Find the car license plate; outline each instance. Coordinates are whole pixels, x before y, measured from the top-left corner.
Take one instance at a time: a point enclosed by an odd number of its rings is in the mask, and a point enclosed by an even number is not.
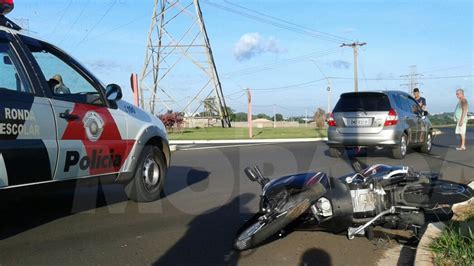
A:
[[[352,118],[347,120],[348,122],[348,126],[353,127],[366,127],[371,126],[371,123],[372,119],[368,118]]]

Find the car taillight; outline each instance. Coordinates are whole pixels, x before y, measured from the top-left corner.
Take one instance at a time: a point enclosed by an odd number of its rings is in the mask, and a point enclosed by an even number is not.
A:
[[[398,115],[396,111],[392,108],[389,112],[386,120],[384,126],[389,126],[396,125],[398,122]]]
[[[13,0],[0,0],[0,15],[5,15],[12,11],[14,7],[14,3]]]
[[[327,121],[328,126],[330,127],[334,127],[336,126],[336,122],[334,118],[333,113],[331,113]]]

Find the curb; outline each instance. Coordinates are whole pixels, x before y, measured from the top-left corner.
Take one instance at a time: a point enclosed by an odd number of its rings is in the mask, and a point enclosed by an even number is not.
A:
[[[434,255],[430,248],[432,241],[440,236],[446,225],[442,222],[438,222],[436,223],[432,223],[428,224],[427,228],[420,241],[416,253],[414,265],[417,266],[430,266],[434,265]]]
[[[327,138],[301,138],[297,139],[251,139],[229,140],[171,140],[169,145],[192,145],[213,144],[248,144],[271,143],[291,143],[304,142],[308,142],[327,141]]]

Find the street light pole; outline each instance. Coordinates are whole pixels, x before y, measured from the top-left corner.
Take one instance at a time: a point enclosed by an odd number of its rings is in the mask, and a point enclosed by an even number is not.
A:
[[[366,45],[368,43],[362,42],[364,43],[359,43],[358,41],[356,42],[348,44],[344,43],[339,47],[351,47],[353,48],[354,58],[354,91],[357,92],[358,92],[358,74],[357,69],[358,65],[357,61],[358,53],[358,47]]]
[[[327,93],[328,98],[327,113],[328,115],[331,111],[331,82],[328,78],[327,82],[328,80],[328,85],[327,89],[328,95]]]
[[[327,81],[328,87],[327,86],[328,95],[327,112],[328,113],[330,113],[331,101],[331,80],[325,74],[322,70],[320,66],[319,65],[316,60],[310,59],[309,60],[314,63],[323,76]]]

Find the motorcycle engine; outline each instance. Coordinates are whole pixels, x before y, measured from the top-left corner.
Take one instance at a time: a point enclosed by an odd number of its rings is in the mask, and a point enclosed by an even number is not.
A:
[[[371,217],[375,215],[384,209],[383,207],[384,197],[386,194],[383,188],[379,187],[378,188],[371,184],[366,184],[362,183],[358,184],[357,183],[353,183],[349,185],[352,200],[353,210],[355,218],[362,218]]]

